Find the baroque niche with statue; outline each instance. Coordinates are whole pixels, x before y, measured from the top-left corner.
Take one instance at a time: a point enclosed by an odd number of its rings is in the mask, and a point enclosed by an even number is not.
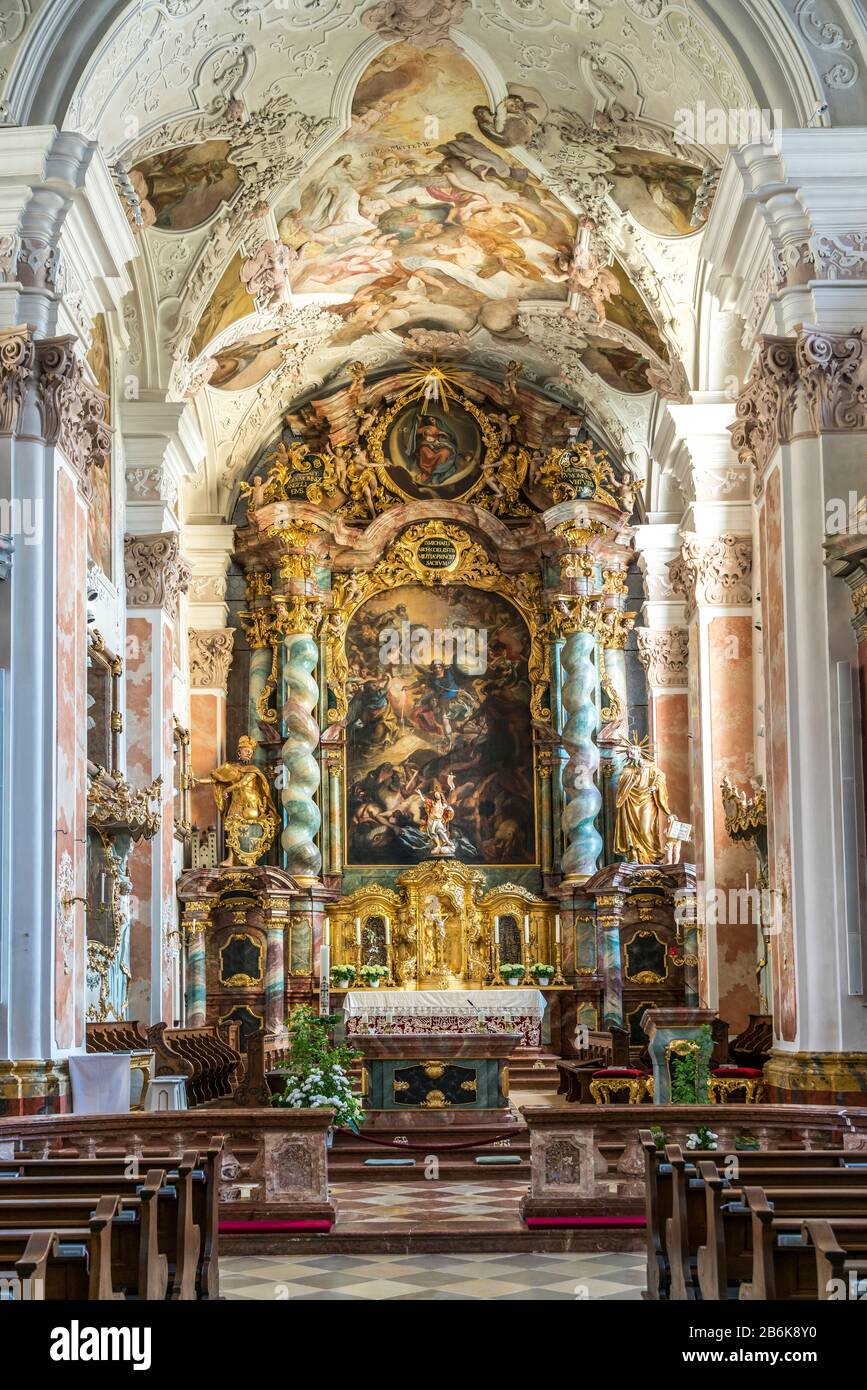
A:
[[[278,1028],[292,999],[345,1003],[348,1021],[375,1017],[373,996],[422,1025],[406,998],[414,993],[451,1019],[457,995],[484,996],[490,1017],[505,1016],[510,993],[537,999],[522,1025],[522,1045],[573,1051],[579,1025],[602,1026],[617,990],[610,981],[629,972],[650,1000],[683,998],[683,975],[646,940],[615,960],[591,884],[605,865],[670,865],[680,892],[692,882],[675,860],[689,833],[669,808],[664,775],[646,746],[644,686],[635,640],[633,530],[638,480],[598,442],[582,416],[542,401],[512,362],[501,380],[433,359],[370,380],[362,363],[349,364],[348,383],[289,412],[279,435],[253,459],[239,489],[233,563],[245,589],[231,646],[228,741],[240,754],[212,772],[221,841],[214,865],[188,872],[180,886],[199,1017],[226,1018],[231,991],[244,998],[248,1027]],[[248,887],[247,924],[225,918],[221,884],[241,872]],[[226,975],[225,954],[253,957],[258,942],[262,979],[247,965]],[[250,947],[229,941],[233,924],[254,939]],[[673,914],[673,889],[660,896],[660,912]],[[282,912],[269,909],[269,893],[285,904]]]

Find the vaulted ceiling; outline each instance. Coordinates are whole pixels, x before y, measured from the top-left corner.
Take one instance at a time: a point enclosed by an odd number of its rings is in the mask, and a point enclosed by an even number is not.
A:
[[[369,384],[418,357],[452,357],[494,386],[519,368],[522,393],[589,414],[601,439],[623,455],[646,436],[660,398],[684,399],[694,384],[701,239],[728,133],[703,113],[772,106],[793,125],[805,122],[815,96],[830,93],[845,107],[858,61],[843,26],[808,23],[803,2],[797,5],[798,33],[783,19],[772,66],[762,75],[744,55],[759,29],[754,6],[701,4],[676,0],[250,0],[144,0],[126,9],[89,0],[107,20],[66,106],[64,123],[101,141],[141,245],[134,292],[124,317],[127,365],[144,391],[193,401],[208,444],[208,465],[191,503],[210,516],[227,510],[239,478],[290,412],[312,398],[350,390],[349,363],[362,362]],[[13,71],[6,97],[25,110],[25,88]],[[28,98],[34,112],[49,99],[41,87]],[[817,56],[812,74],[802,56],[812,46]]]

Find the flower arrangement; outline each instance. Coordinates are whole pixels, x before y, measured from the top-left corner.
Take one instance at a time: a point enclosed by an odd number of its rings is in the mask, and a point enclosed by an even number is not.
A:
[[[387,967],[379,964],[370,964],[361,966],[359,974],[363,983],[369,987],[379,987],[380,982],[388,977],[389,972]]]
[[[670,1137],[666,1134],[661,1126],[652,1126],[649,1131],[655,1147],[658,1151],[664,1150],[666,1145],[671,1141]]]
[[[684,1054],[672,1053],[669,1064],[671,1083],[671,1103],[677,1105],[707,1104],[708,1100],[709,1063],[713,1048],[713,1039],[709,1025],[703,1025],[696,1032],[695,1039],[698,1047]]]
[[[331,968],[331,980],[339,987],[348,984],[354,979],[356,972],[356,968],[351,965],[336,965]]]
[[[530,966],[529,972],[538,983],[549,983],[555,972],[555,967],[541,962],[537,962]]]
[[[500,975],[506,980],[522,979],[524,974],[524,965],[517,963],[506,963],[500,965],[499,970]]]
[[[299,1005],[292,1012],[287,1025],[290,1038],[290,1062],[283,1072],[285,1078],[283,1090],[272,1097],[272,1104],[279,1108],[334,1108],[334,1126],[344,1126],[357,1130],[364,1118],[360,1098],[353,1093],[350,1072],[351,1063],[361,1055],[344,1045],[335,1045],[331,1042],[327,1026],[308,1005]]]
[[[685,1146],[687,1150],[715,1150],[717,1146],[718,1134],[705,1126],[698,1126],[696,1131],[687,1134]]]

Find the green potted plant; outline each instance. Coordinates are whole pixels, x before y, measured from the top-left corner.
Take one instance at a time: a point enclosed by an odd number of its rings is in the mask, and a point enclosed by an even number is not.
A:
[[[331,1042],[327,1021],[319,1018],[308,1005],[299,1005],[292,1012],[287,1024],[290,1040],[290,1059],[288,1065],[281,1069],[284,1081],[283,1089],[272,1097],[271,1104],[279,1108],[334,1108],[333,1126],[346,1126],[357,1131],[364,1118],[361,1099],[353,1093],[350,1072],[351,1064],[361,1055],[345,1045],[336,1045]]]
[[[544,988],[549,986],[555,973],[555,967],[541,962],[535,962],[530,968],[529,972],[539,986]]]
[[[717,1146],[718,1134],[701,1124],[695,1131],[687,1134],[685,1145],[686,1150],[705,1150],[709,1151],[716,1150]]]
[[[346,964],[344,965],[336,965],[331,968],[331,980],[333,985],[339,989],[344,989],[350,986],[356,974],[356,970],[354,966]]]
[[[507,984],[515,983],[523,979],[524,973],[524,969],[523,964],[517,963],[507,963],[499,965],[499,973]]]
[[[369,964],[361,966],[359,974],[362,982],[366,987],[373,988],[379,988],[382,981],[388,977],[388,967],[377,964]]]
[[[760,1142],[757,1136],[747,1134],[735,1135],[734,1146],[737,1151],[756,1151],[760,1149]]]

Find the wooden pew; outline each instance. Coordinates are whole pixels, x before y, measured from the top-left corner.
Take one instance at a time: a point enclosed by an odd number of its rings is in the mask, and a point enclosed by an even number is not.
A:
[[[148,1045],[156,1053],[156,1075],[185,1075],[187,1079],[187,1097],[190,1107],[223,1101],[230,1097],[240,1077],[242,1058],[237,1042],[238,1025],[209,1025],[199,1028],[170,1028],[163,1022],[149,1028],[147,1033]]]
[[[699,1294],[706,1301],[726,1300],[733,1289],[751,1280],[753,1260],[752,1239],[753,1231],[744,1191],[747,1185],[765,1184],[787,1190],[834,1188],[843,1192],[857,1191],[867,1185],[867,1173],[862,1169],[841,1167],[762,1168],[742,1169],[739,1183],[729,1182],[713,1163],[703,1160],[699,1165],[699,1175],[703,1183],[705,1210],[703,1225],[696,1221],[690,1232],[690,1244],[697,1238],[696,1266]],[[847,1156],[845,1151],[838,1155],[843,1161]]]
[[[862,1173],[862,1187],[854,1189],[843,1189],[836,1180],[833,1187],[818,1188],[782,1189],[769,1185],[765,1188],[744,1186],[744,1196],[750,1215],[752,1254],[752,1278],[740,1285],[740,1298],[746,1300],[818,1300],[817,1264],[814,1252],[801,1233],[807,1219],[833,1218],[847,1234],[847,1239],[860,1241],[859,1250],[867,1254],[867,1236],[850,1222],[867,1217],[867,1184]]]
[[[116,1175],[84,1177],[67,1176],[49,1177],[20,1177],[8,1181],[9,1193],[0,1188],[0,1227],[22,1229],[29,1227],[51,1229],[68,1202],[77,1198],[85,1199],[91,1212],[100,1197],[109,1196],[121,1201],[111,1225],[113,1267],[120,1282],[140,1298],[152,1301],[165,1299],[168,1281],[168,1260],[159,1250],[159,1200],[165,1181],[164,1170],[150,1169],[144,1178],[126,1178]],[[77,1214],[81,1225],[80,1207]]]
[[[39,1229],[41,1223],[32,1221],[29,1203],[15,1203],[24,1222],[21,1227],[0,1227],[0,1281],[18,1279],[29,1300],[78,1300],[105,1301],[122,1299],[124,1294],[114,1291],[112,1280],[112,1231],[119,1204],[118,1198],[104,1196],[99,1199],[95,1212],[91,1199],[75,1198],[62,1203],[51,1203],[50,1229]]]
[[[167,1258],[171,1281],[172,1300],[190,1301],[196,1298],[198,1266],[203,1232],[194,1215],[194,1184],[205,1186],[206,1168],[200,1167],[198,1151],[190,1150],[179,1157],[161,1156],[159,1161],[166,1164],[166,1180],[176,1195],[175,1203],[158,1202],[158,1241],[160,1253]],[[122,1178],[124,1183],[141,1181],[140,1171],[130,1175],[128,1157],[88,1159],[58,1157],[49,1159],[20,1158],[13,1160],[0,1160],[0,1200],[4,1194],[3,1182],[15,1183],[17,1177],[59,1179],[70,1177],[112,1180]],[[205,1203],[201,1203],[200,1217],[207,1211]],[[139,1160],[138,1166],[149,1161]]]
[[[705,1188],[711,1172],[702,1171],[702,1164],[707,1164],[721,1185],[710,1183],[718,1211],[731,1194],[749,1182],[762,1182],[765,1176],[779,1186],[798,1186],[811,1181],[810,1172],[823,1173],[829,1181],[840,1175],[841,1182],[850,1186],[862,1186],[867,1179],[865,1170],[843,1168],[847,1151],[748,1151],[728,1156],[715,1151],[684,1155],[679,1145],[666,1146],[665,1157],[670,1167],[670,1211],[665,1224],[665,1244],[670,1274],[670,1297],[677,1301],[699,1297],[700,1287],[698,1264],[700,1249],[708,1243],[708,1222],[715,1213]],[[738,1161],[738,1177],[728,1180],[724,1165],[732,1158]],[[661,1178],[668,1175],[657,1166],[657,1189],[662,1191]],[[705,1262],[721,1258],[711,1251],[703,1257]]]
[[[822,1219],[814,1218],[802,1223],[802,1235],[815,1254],[817,1298],[822,1301],[837,1299],[841,1282],[847,1298],[863,1298],[859,1290],[862,1284],[867,1284],[867,1218]]]

